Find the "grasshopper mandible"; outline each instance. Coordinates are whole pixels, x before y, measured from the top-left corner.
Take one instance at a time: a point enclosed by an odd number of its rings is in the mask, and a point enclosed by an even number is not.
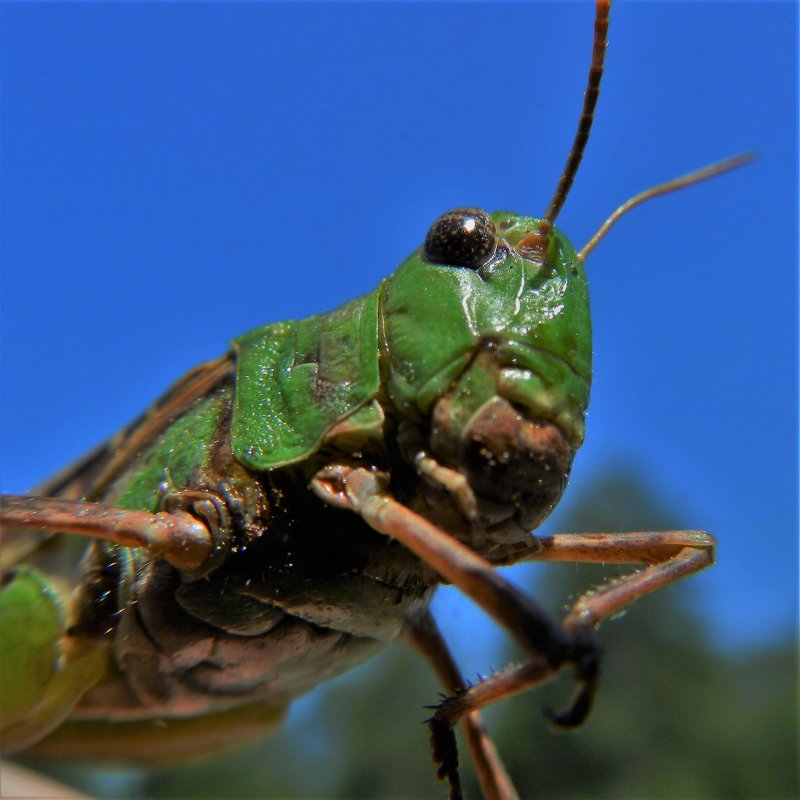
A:
[[[1,693],[4,749],[115,757],[124,738],[127,757],[153,760],[209,751],[266,733],[296,696],[357,664],[400,635],[408,638],[436,670],[449,697],[429,722],[440,775],[460,794],[453,726],[461,725],[486,796],[514,797],[514,789],[481,725],[478,709],[572,668],[578,687],[574,702],[553,721],[564,728],[580,724],[589,710],[599,670],[595,626],[640,596],[713,563],[713,538],[700,531],[540,536],[531,534],[559,501],[583,435],[591,376],[591,333],[584,258],[620,215],[647,197],[701,180],[743,163],[736,158],[644,193],[623,206],[577,254],[554,224],[577,171],[592,122],[603,68],[609,3],[597,2],[592,62],[578,133],[552,201],[541,218],[462,207],[435,220],[422,246],[374,291],[330,312],[299,321],[270,324],[237,338],[231,352],[190,372],[135,423],[29,497],[4,497],[3,589],[0,595],[0,637],[4,645]],[[526,663],[467,688],[426,607],[434,590],[443,579],[457,586],[511,634],[528,658]],[[559,623],[494,570],[522,560],[632,562],[645,568],[583,596]]]

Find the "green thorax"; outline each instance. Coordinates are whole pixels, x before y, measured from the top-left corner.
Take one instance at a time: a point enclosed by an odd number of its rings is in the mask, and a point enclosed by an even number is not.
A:
[[[237,375],[231,434],[233,452],[239,462],[252,469],[263,470],[298,462],[318,449],[326,433],[337,423],[367,405],[380,388],[377,341],[377,291],[355,299],[330,312],[300,320],[269,324],[238,337],[233,343],[237,356]]]

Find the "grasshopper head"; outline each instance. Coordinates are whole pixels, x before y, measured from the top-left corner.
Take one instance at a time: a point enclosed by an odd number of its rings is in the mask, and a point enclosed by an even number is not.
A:
[[[384,285],[381,306],[381,349],[390,399],[422,437],[421,445],[440,463],[465,475],[479,503],[479,526],[489,545],[526,538],[554,507],[564,489],[575,451],[582,443],[591,376],[591,332],[586,275],[571,245],[557,229],[550,234],[545,257],[524,248],[539,220],[502,211],[491,215],[475,209],[460,209],[441,216],[430,229],[424,246],[410,256]]]

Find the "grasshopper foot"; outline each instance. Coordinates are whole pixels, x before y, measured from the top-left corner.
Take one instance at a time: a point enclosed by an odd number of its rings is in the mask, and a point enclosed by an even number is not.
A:
[[[601,652],[594,630],[591,625],[583,625],[574,629],[576,652],[573,656],[575,678],[578,688],[569,706],[563,712],[556,712],[551,709],[545,709],[545,713],[554,727],[560,730],[570,730],[581,726],[589,715],[598,683]]]
[[[434,716],[427,721],[431,734],[430,738],[433,756],[433,761],[437,768],[437,780],[448,780],[450,788],[449,796],[450,800],[460,800],[463,796],[458,768],[458,749],[454,730],[451,724],[445,720]]]

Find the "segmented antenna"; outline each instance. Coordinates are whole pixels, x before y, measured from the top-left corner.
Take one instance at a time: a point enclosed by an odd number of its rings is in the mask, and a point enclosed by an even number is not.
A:
[[[652,198],[693,185],[744,165],[753,161],[755,157],[754,153],[747,152],[710,165],[687,174],[650,188],[629,199],[615,210],[606,220],[577,255],[578,259],[583,263],[586,257],[604,237],[615,223],[624,215],[635,207]]]
[[[568,195],[582,159],[594,118],[594,112],[599,95],[600,84],[603,73],[609,21],[610,0],[596,0],[596,8],[592,57],[582,111],[574,141],[558,184],[549,206],[535,228],[520,241],[519,247],[534,252],[534,258],[540,258],[544,262],[549,238],[554,222]]]

